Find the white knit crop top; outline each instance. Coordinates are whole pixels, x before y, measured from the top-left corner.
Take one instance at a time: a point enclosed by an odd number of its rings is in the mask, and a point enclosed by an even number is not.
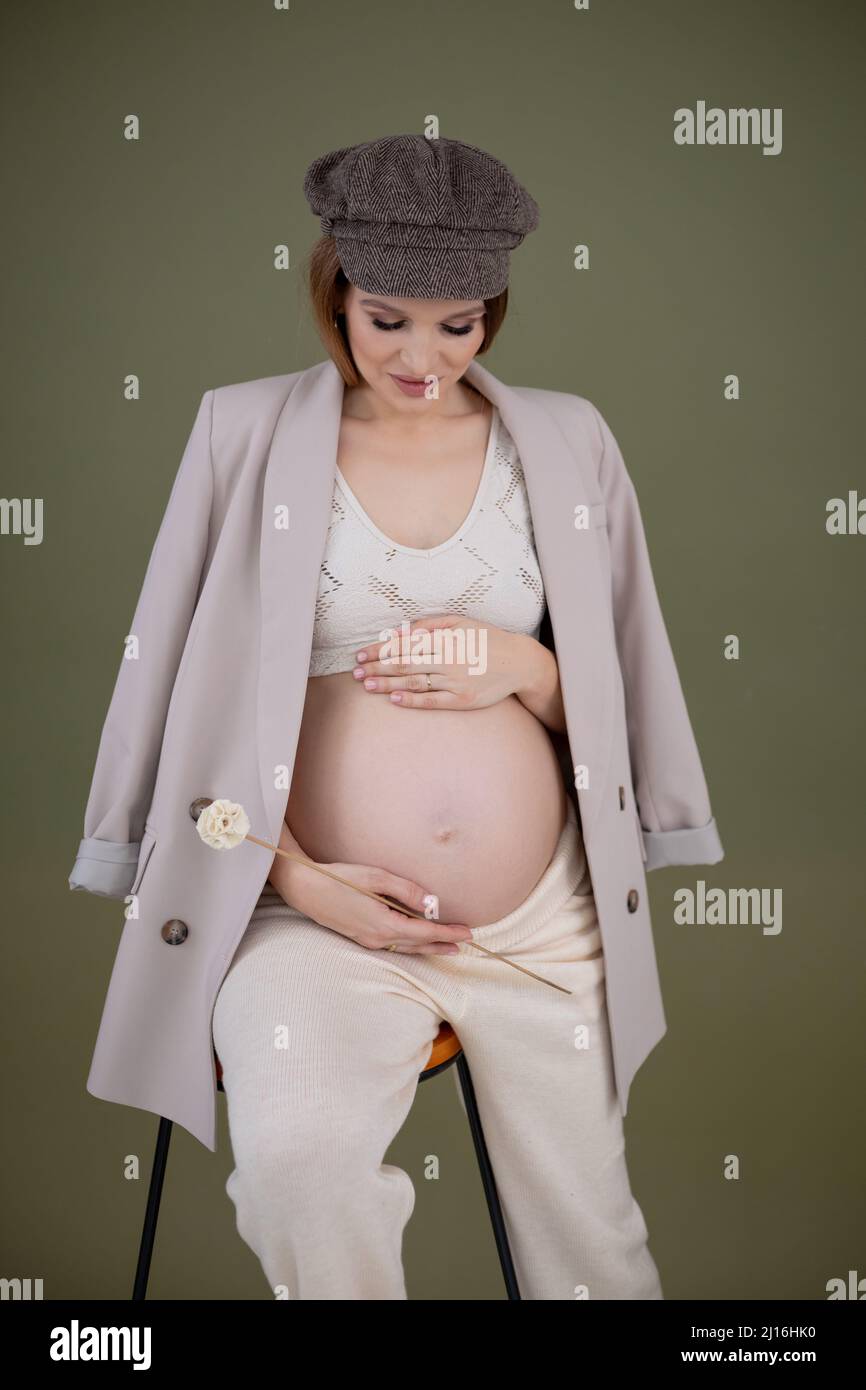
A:
[[[351,670],[357,663],[355,654],[367,644],[382,642],[382,632],[433,614],[455,612],[493,626],[538,637],[545,606],[545,596],[536,551],[523,471],[515,444],[494,405],[482,476],[470,510],[455,534],[429,551],[406,547],[385,536],[367,514],[337,467],[330,524],[320,573],[309,676],[316,676]]]

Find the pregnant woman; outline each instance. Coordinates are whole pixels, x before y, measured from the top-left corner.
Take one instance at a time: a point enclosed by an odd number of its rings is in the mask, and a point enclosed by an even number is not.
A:
[[[409,1175],[382,1158],[405,1119],[441,1020],[454,1024],[470,1064],[523,1298],[661,1299],[662,1292],[643,1217],[630,1189],[612,1068],[600,933],[579,825],[549,736],[566,728],[556,659],[539,639],[545,596],[520,458],[497,408],[463,378],[472,358],[489,347],[505,315],[508,253],[537,224],[537,205],[501,162],[461,142],[399,136],[324,155],[306,173],[305,192],[325,231],[310,260],[310,295],[323,339],[345,382],[330,529],[321,569],[306,699],[280,845],[307,862],[278,857],[221,986],[213,1015],[213,1038],[222,1065],[235,1167],[227,1184],[241,1235],[256,1253],[273,1290],[300,1299],[406,1299],[401,1240],[416,1197]],[[410,917],[319,873],[315,864],[427,916]],[[475,942],[508,956],[569,991],[561,992],[474,948]],[[335,209],[342,208],[339,249],[332,232]]]

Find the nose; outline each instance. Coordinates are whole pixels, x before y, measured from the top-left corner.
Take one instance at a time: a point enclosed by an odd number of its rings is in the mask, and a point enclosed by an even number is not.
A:
[[[420,379],[439,374],[436,366],[430,365],[436,361],[435,353],[439,347],[433,343],[434,328],[427,336],[422,330],[412,329],[411,341],[403,343],[399,354],[400,368],[399,374]]]
[[[438,374],[437,367],[430,365],[433,360],[429,354],[420,351],[404,350],[400,355],[400,363],[399,374],[409,377],[422,379],[429,376]]]

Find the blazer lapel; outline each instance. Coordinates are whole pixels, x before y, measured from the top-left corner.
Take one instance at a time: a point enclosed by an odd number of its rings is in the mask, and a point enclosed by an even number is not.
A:
[[[271,443],[263,490],[260,557],[261,623],[258,704],[258,749],[261,785],[272,843],[277,844],[289,791],[279,771],[285,765],[291,775],[305,701],[321,566],[331,517],[344,384],[331,358],[303,372],[280,413]]]
[[[555,645],[571,758],[571,782],[589,780],[589,787],[576,787],[584,839],[589,839],[605,786],[613,732],[614,696],[614,652],[610,614],[610,597],[599,553],[600,542],[593,521],[598,518],[599,488],[575,438],[572,449],[553,415],[528,393],[506,386],[475,359],[466,371],[466,379],[496,405],[520,455],[530,508],[536,548]],[[584,530],[575,528],[575,508],[581,505],[589,510],[589,524]],[[580,766],[586,766],[588,778],[576,775]]]
[[[258,725],[259,771],[270,837],[277,844],[289,789],[279,771],[285,766],[291,774],[304,707],[320,574],[330,523],[344,385],[331,358],[302,373],[278,417],[264,477],[260,547],[261,631]],[[608,603],[595,528],[575,529],[575,508],[582,503],[590,510],[600,501],[597,485],[583,466],[579,450],[572,451],[553,416],[528,395],[505,385],[477,361],[471,362],[465,379],[495,404],[520,453],[561,681],[574,780],[577,765],[587,765],[590,787],[576,787],[584,835],[588,837],[600,802],[609,758],[613,724],[613,654]]]

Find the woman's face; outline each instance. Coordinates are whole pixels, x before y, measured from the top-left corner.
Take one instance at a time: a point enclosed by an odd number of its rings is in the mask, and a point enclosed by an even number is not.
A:
[[[425,400],[425,379],[436,378],[432,392],[442,399],[460,378],[483,342],[485,330],[485,309],[484,300],[433,300],[374,295],[350,285],[343,302],[348,337],[358,370],[368,385],[389,409],[411,408],[412,399]],[[411,378],[418,384],[414,388],[405,381]]]

